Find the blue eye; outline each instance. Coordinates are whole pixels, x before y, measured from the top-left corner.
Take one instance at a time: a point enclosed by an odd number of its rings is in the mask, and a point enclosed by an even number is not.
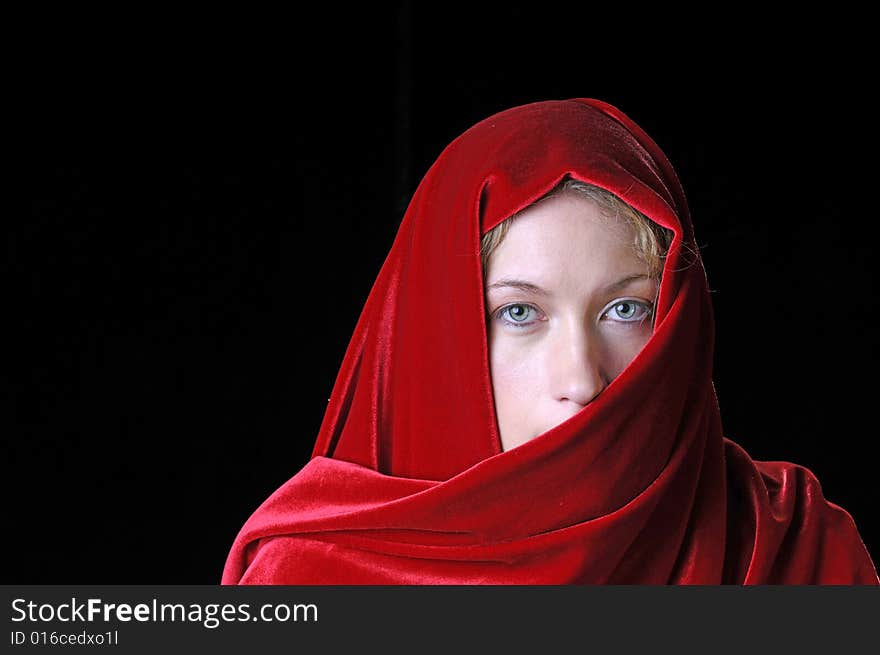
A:
[[[625,325],[642,325],[653,317],[653,308],[651,304],[631,299],[619,299],[609,305],[603,313],[601,318],[606,318],[614,323]],[[527,328],[533,326],[540,317],[540,312],[533,305],[522,303],[513,303],[498,310],[495,314],[495,318],[505,324],[515,328]]]
[[[535,308],[530,305],[521,303],[516,303],[507,306],[498,311],[496,316],[507,324],[516,327],[523,327],[531,325],[533,323],[526,321],[530,313],[536,313]]]
[[[614,302],[605,313],[605,315],[610,315],[611,320],[629,323],[643,322],[652,317],[652,307],[645,303],[633,300],[625,299]]]

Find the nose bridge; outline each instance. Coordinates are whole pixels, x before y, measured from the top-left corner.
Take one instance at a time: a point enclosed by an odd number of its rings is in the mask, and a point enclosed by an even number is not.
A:
[[[551,358],[550,373],[554,386],[554,392],[558,400],[569,400],[582,405],[589,404],[607,385],[607,378],[603,363],[603,345],[599,336],[584,318],[571,317],[559,323],[555,336],[555,346]]]

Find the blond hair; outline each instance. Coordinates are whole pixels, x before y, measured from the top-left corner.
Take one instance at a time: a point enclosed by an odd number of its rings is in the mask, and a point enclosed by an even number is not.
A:
[[[595,202],[603,215],[608,218],[622,219],[632,227],[634,235],[633,248],[637,256],[646,263],[649,276],[659,281],[662,275],[665,258],[671,244],[674,233],[670,229],[662,227],[612,193],[594,185],[567,177],[537,202],[544,200],[570,190],[574,191]],[[521,215],[522,210],[503,221],[485,234],[481,240],[481,253],[484,281],[487,273],[489,259],[492,253],[503,240],[512,223]]]

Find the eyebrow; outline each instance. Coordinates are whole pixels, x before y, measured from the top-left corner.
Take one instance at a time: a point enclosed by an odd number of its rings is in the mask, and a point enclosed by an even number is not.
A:
[[[513,288],[525,292],[541,296],[551,296],[550,292],[535,284],[525,280],[513,278],[505,278],[488,286],[487,291],[500,288]],[[602,293],[615,291],[626,286],[635,281],[643,279],[650,279],[650,276],[646,274],[632,274],[624,277],[608,285],[601,290]]]

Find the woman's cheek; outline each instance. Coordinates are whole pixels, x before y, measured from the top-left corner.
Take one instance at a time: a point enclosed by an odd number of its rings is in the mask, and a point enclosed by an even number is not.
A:
[[[640,328],[632,329],[632,333],[618,339],[612,342],[609,348],[611,361],[613,361],[614,377],[618,375],[627,367],[646,344],[650,338],[650,331]]]
[[[540,358],[538,353],[534,352],[534,345],[528,343],[519,335],[515,336],[498,334],[493,341],[490,350],[492,362],[491,370],[493,382],[495,386],[496,396],[502,394],[501,400],[518,402],[532,398],[536,390],[535,385],[541,377],[536,369],[539,363]]]

